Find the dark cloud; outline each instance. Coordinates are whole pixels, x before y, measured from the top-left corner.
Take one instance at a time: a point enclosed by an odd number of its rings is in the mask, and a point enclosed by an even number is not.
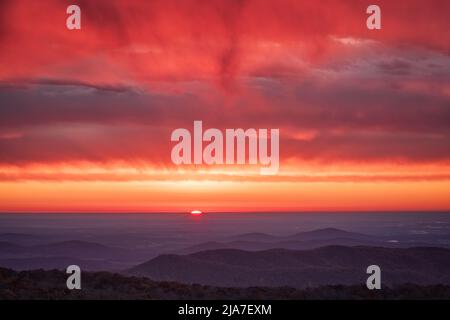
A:
[[[72,124],[83,123],[93,123],[114,125],[132,123],[138,123],[152,125],[157,125],[171,120],[173,116],[178,119],[177,113],[197,115],[201,116],[200,104],[195,97],[188,95],[172,95],[154,94],[124,87],[105,87],[86,85],[74,85],[70,83],[60,83],[48,85],[28,85],[24,87],[11,87],[0,89],[0,100],[2,104],[0,111],[0,124],[2,128],[19,128],[29,126],[41,126],[64,123]]]
[[[410,63],[406,61],[398,59],[395,60],[391,61],[387,61],[381,62],[378,64],[378,68],[380,68],[382,72],[385,72],[394,75],[409,75],[412,67]]]

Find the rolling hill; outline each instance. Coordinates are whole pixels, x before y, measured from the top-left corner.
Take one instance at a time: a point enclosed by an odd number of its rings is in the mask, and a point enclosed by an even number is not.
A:
[[[297,288],[314,287],[322,285],[353,285],[365,283],[367,278],[366,267],[375,263],[381,267],[383,284],[388,285],[406,283],[423,284],[450,284],[450,250],[442,248],[410,248],[354,247],[330,246],[317,249],[300,251],[281,249],[254,252],[232,249],[225,249],[204,251],[186,255],[161,255],[128,271],[134,275],[145,276],[157,281],[175,281],[185,283],[197,283],[206,285],[246,287],[253,286],[292,286]]]

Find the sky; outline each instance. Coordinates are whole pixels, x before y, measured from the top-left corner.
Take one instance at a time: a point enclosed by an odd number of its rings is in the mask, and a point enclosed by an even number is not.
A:
[[[1,0],[0,5],[0,212],[176,212],[196,209],[207,211],[445,211],[450,209],[450,23],[448,17],[450,2],[445,0],[352,1],[224,0],[107,1]],[[171,160],[171,132],[178,128],[193,129],[193,120],[202,120],[204,128],[278,128],[280,132],[280,167],[277,175],[261,176],[258,167],[250,165],[174,165]],[[366,8],[375,3],[381,7],[382,30],[368,30]],[[66,7],[76,3],[81,9],[81,30],[67,30]]]

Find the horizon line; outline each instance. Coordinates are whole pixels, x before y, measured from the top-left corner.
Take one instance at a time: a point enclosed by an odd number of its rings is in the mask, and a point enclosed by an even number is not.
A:
[[[326,210],[314,211],[300,210],[296,211],[292,210],[288,211],[213,211],[202,211],[203,214],[389,214],[387,213],[396,214],[450,214],[450,209],[444,210]],[[190,215],[190,211],[0,211],[0,215],[7,214],[177,214]]]

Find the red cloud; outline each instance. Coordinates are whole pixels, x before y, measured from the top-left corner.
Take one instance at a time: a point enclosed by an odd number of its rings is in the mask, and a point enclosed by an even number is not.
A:
[[[255,62],[277,47],[279,59],[288,59],[291,52],[310,62],[325,61],[340,51],[332,37],[370,39],[395,46],[406,45],[417,46],[448,53],[450,48],[447,14],[450,10],[449,1],[377,1],[382,10],[382,31],[368,31],[365,24],[367,16],[365,10],[371,1],[327,1],[318,3],[298,1],[266,1],[216,0],[205,2],[192,0],[174,1],[77,1],[82,11],[82,31],[70,31],[65,28],[65,10],[69,2],[52,0],[34,1],[19,0],[2,2],[2,27],[0,60],[5,61],[0,68],[3,79],[38,77],[76,79],[91,83],[119,83],[131,81],[178,80],[209,79],[213,77],[228,90],[232,90],[234,78],[263,67]],[[282,64],[287,61],[276,61]]]
[[[368,31],[365,25],[367,1],[323,1],[319,2],[287,1],[77,1],[82,11],[82,31],[70,31],[65,28],[65,9],[70,2],[47,0],[43,1],[5,1],[1,2],[0,53],[0,163],[15,163],[89,161],[141,161],[169,164],[170,132],[175,128],[192,126],[192,120],[202,120],[208,127],[281,128],[281,157],[287,159],[316,159],[324,161],[395,161],[400,158],[409,161],[447,161],[450,157],[449,142],[450,52],[448,12],[450,7],[449,1],[377,1],[382,10],[382,31]],[[293,139],[288,133],[311,129],[318,133],[306,141]],[[12,131],[21,133],[11,138]]]

